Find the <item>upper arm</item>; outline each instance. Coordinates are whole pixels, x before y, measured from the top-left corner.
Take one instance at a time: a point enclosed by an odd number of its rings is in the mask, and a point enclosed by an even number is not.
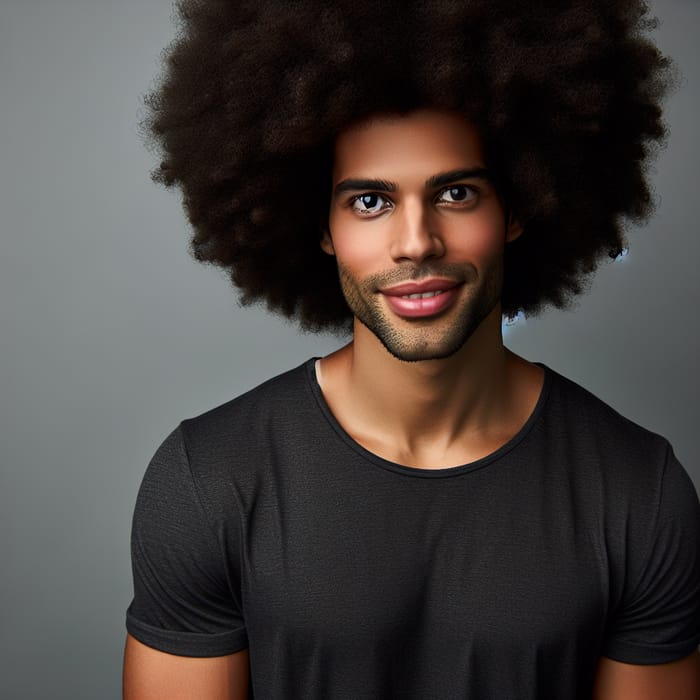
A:
[[[700,504],[692,481],[668,447],[660,480],[651,494],[655,502],[654,508],[628,509],[620,536],[626,538],[625,551],[620,557],[624,565],[614,575],[624,584],[612,603],[606,621],[606,635],[600,655],[633,666],[646,666],[650,675],[656,666],[657,675],[663,673],[663,668],[696,651],[700,642]],[[636,495],[646,498],[646,485]]]
[[[132,527],[132,559],[134,583],[134,597],[127,613],[128,634],[124,653],[123,684],[125,700],[190,700],[195,697],[216,700],[246,700],[248,696],[249,664],[246,629],[240,604],[240,584],[237,573],[238,533],[234,527],[238,521],[238,512],[230,505],[230,526],[215,524],[195,480],[182,430],[178,428],[165,439],[151,460],[139,490]]]
[[[223,657],[248,646],[245,621],[241,604],[239,511],[233,502],[227,503],[227,516],[215,519],[210,508],[211,502],[204,499],[189,458],[182,429],[177,429],[170,434],[157,450],[144,475],[134,511],[131,543],[134,596],[126,616],[127,630],[134,638],[149,647],[177,656],[206,658]]]
[[[647,528],[631,527],[635,539],[627,551],[628,570],[624,574],[627,585],[618,607],[613,611],[595,680],[594,700],[700,700],[700,624],[700,505],[694,486],[687,473],[678,462],[669,446],[667,450],[665,467],[658,491],[658,499],[655,513],[649,517]]]
[[[194,698],[206,698],[210,700],[247,700],[249,681],[249,658],[248,649],[224,656],[204,658],[183,657],[162,652],[144,645],[128,634],[124,655],[123,700],[190,700]]]
[[[624,700],[631,697],[637,700],[697,700],[700,696],[700,655],[697,651],[679,660],[668,663],[652,665],[636,665],[618,662],[603,656],[599,664],[596,679],[593,700]]]

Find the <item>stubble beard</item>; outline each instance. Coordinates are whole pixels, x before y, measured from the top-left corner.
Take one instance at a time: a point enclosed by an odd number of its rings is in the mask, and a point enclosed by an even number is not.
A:
[[[494,309],[500,301],[503,277],[502,264],[494,263],[485,273],[480,284],[476,270],[462,266],[450,265],[422,272],[417,270],[410,274],[399,271],[400,277],[395,274],[379,274],[363,280],[356,280],[349,271],[339,264],[338,268],[341,287],[347,303],[355,317],[373,333],[392,356],[404,362],[414,362],[447,358],[458,352],[468,341],[483,321]],[[401,281],[421,279],[430,275],[461,280],[469,289],[460,289],[460,298],[441,315],[424,319],[397,319],[376,290]]]

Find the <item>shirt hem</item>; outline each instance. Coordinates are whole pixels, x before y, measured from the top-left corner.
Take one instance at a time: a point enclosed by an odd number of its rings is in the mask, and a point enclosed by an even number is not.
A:
[[[700,643],[700,632],[695,637],[683,642],[659,645],[650,645],[623,640],[607,646],[603,651],[603,655],[613,660],[629,664],[648,665],[667,663],[681,659],[697,650]]]
[[[242,650],[248,647],[248,641],[245,627],[217,634],[212,634],[167,630],[159,628],[137,620],[127,613],[126,624],[127,631],[138,641],[148,646],[164,652],[180,656],[197,657],[202,658],[228,655]]]

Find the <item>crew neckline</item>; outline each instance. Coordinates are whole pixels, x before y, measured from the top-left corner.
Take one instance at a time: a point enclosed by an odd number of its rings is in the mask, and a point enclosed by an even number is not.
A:
[[[370,451],[349,435],[330,410],[318,381],[315,366],[320,357],[312,357],[305,364],[306,375],[310,388],[319,408],[327,421],[342,441],[357,453],[366,461],[387,470],[404,475],[421,478],[443,478],[461,475],[480,469],[500,459],[516,447],[530,432],[540,417],[549,396],[554,373],[544,363],[534,362],[545,371],[543,384],[536,404],[527,420],[516,434],[494,452],[469,463],[448,467],[432,469],[408,466],[388,460]]]

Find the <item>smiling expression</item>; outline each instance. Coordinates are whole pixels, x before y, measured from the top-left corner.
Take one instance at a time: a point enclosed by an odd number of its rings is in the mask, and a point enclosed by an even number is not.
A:
[[[500,307],[504,244],[520,235],[521,228],[514,220],[506,221],[504,209],[487,168],[481,140],[475,128],[458,114],[434,110],[419,110],[404,116],[384,116],[361,123],[343,132],[336,140],[329,224],[320,244],[325,252],[336,256],[342,289],[347,302],[356,319],[369,329],[395,358],[412,361],[447,358],[461,349],[486,317]]]

